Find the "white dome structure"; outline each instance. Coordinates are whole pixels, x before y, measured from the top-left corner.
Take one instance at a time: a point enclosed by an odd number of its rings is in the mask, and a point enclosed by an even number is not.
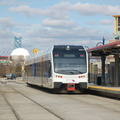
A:
[[[22,48],[18,48],[14,50],[13,50],[10,56],[11,56],[13,60],[25,60],[29,55],[30,57],[30,54],[26,49]]]

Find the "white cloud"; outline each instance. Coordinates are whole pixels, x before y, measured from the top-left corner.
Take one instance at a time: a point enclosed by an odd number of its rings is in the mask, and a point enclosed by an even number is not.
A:
[[[38,38],[38,37],[41,38],[81,38],[79,37],[83,38],[87,37],[86,38],[98,36],[99,36],[100,32],[100,31],[94,29],[89,27],[85,27],[83,28],[79,28],[63,29],[48,28],[50,29],[46,28],[40,29],[35,30],[37,29],[27,30],[26,33],[27,37]]]
[[[24,36],[20,33],[14,32],[9,29],[0,29],[0,46],[1,44],[0,51],[0,55],[10,55],[10,53],[14,48],[14,39],[15,37],[19,37]]]
[[[58,20],[54,19],[45,19],[42,23],[43,26],[51,27],[59,29],[60,28],[65,29],[63,28],[68,28],[66,29],[70,28],[69,29],[72,28],[76,27],[76,23],[74,21],[70,20],[60,20],[56,19]]]
[[[21,37],[23,35],[20,33],[14,32],[9,29],[0,29],[0,36],[1,42],[3,39],[4,43],[7,39],[13,39],[15,37]]]
[[[101,20],[100,23],[104,25],[110,25],[114,22],[108,19],[103,19],[105,20]]]
[[[0,27],[6,29],[11,29],[11,30],[15,28],[20,28],[18,29],[23,28],[27,29],[30,28],[28,29],[32,28],[30,29],[37,28],[41,27],[41,25],[37,24],[32,24],[20,23],[13,21],[12,18],[5,17],[7,18],[3,17],[5,18],[0,18]]]
[[[7,29],[0,29],[0,37],[1,39],[5,39],[9,38],[13,36],[13,32]]]
[[[31,48],[35,47],[39,47],[36,45],[40,45],[42,50],[43,49],[44,49],[49,46],[55,44],[65,44],[82,45],[91,47],[96,46],[97,43],[101,41],[102,41],[103,37],[104,36],[106,40],[106,41],[110,38],[111,34],[111,33],[105,31],[101,31],[93,28],[91,27],[87,27],[79,28],[75,27],[77,28],[65,29],[48,28],[38,29],[37,30],[35,29],[27,30],[26,33],[26,38],[30,41],[27,43],[31,44]],[[28,48],[29,50],[29,47]]]
[[[26,16],[33,16],[37,15],[42,16],[47,16],[51,18],[55,18],[59,19],[57,18],[62,19],[60,18],[64,19],[62,18],[68,18],[68,16],[67,11],[63,11],[62,9],[62,11],[54,8],[54,7],[43,10],[41,9],[32,8],[29,6],[19,6],[17,7],[11,7],[9,10],[12,12],[21,13],[25,15]]]
[[[27,16],[33,16],[38,14],[39,15],[43,14],[41,13],[41,9],[30,8],[29,6],[20,6],[18,7],[12,7],[11,6],[10,11],[18,13],[21,13]]]
[[[53,6],[48,8],[49,9],[43,10],[43,15],[47,16],[51,18],[58,19],[68,19],[69,17],[69,13],[70,7],[73,5],[71,3],[67,2],[61,2],[61,3],[54,5]]]
[[[69,14],[70,11],[75,11],[79,13],[81,15],[109,15],[120,14],[120,6],[116,6],[104,5],[99,5],[88,3],[81,3],[79,2],[75,4],[72,4],[68,2],[63,2],[61,3],[60,3],[46,9],[40,9],[32,8],[29,6],[24,6],[12,7],[11,6],[10,11],[18,13],[21,13],[27,16],[31,16],[38,15],[47,16],[51,18],[60,19],[68,19],[70,17]]]
[[[16,0],[0,0],[0,6],[4,5],[8,6],[13,5],[20,3],[20,1]]]
[[[120,6],[116,6],[104,5],[99,5],[88,3],[82,3],[84,4],[80,3],[76,3],[75,6],[74,4],[71,10],[76,10],[77,11],[82,15],[102,15],[100,14],[105,15],[107,15],[120,14],[120,10],[119,12]]]
[[[44,46],[45,44],[45,47],[47,42],[49,44],[47,45],[54,44],[86,44],[91,44],[91,41],[99,41],[103,35],[104,33],[97,29],[92,27],[86,27],[80,28],[76,22],[75,21],[71,20],[75,18],[70,18],[70,12],[76,12],[80,14],[81,16],[84,15],[88,16],[93,15],[109,15],[118,14],[119,12],[120,6],[97,5],[96,4],[84,3],[77,2],[79,3],[74,4],[67,2],[62,2],[46,9],[31,8],[30,6],[25,6],[11,7],[9,10],[12,12],[21,13],[25,15],[26,16],[31,16],[29,17],[36,16],[36,15],[41,17],[44,16],[45,16],[45,18],[42,22],[41,24],[25,24],[17,23],[13,21],[9,18],[7,21],[6,19],[4,20],[0,19],[0,23],[4,23],[2,25],[10,27],[25,28],[29,28],[31,29],[26,29],[26,33],[24,29],[23,37],[24,35],[25,39],[27,39],[30,41],[27,43],[31,43],[32,46],[33,44],[33,43],[37,45],[37,43]],[[99,22],[102,24],[111,24],[111,21],[106,19]],[[22,35],[19,33],[13,33],[14,35],[18,36]],[[105,36],[109,36],[109,33],[108,35]],[[94,42],[92,45],[95,44]]]
[[[0,26],[4,28],[10,28],[14,26],[16,26],[17,23],[13,22],[11,18],[0,18]]]

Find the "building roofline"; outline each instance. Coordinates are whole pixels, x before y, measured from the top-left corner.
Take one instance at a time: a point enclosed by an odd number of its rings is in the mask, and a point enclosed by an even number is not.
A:
[[[108,49],[112,47],[116,47],[120,46],[120,41],[116,41],[118,42],[107,43],[109,44],[102,45],[88,49],[87,52],[91,52],[100,50],[107,49],[108,47]]]
[[[120,15],[113,15],[113,17],[120,17]]]

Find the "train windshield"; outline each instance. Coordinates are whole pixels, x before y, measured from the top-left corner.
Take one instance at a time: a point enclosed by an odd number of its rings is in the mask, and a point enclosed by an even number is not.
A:
[[[82,49],[78,47],[76,47],[72,48],[72,47],[68,49],[65,47],[61,48],[62,49],[58,48],[55,49],[54,47],[53,53],[54,67],[54,72],[62,74],[67,74],[71,75],[74,74],[72,75],[78,74],[82,74],[87,72],[87,66],[86,53],[84,49],[82,47]]]

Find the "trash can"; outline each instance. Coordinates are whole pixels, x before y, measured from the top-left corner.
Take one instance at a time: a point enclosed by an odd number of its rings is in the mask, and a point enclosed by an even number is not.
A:
[[[97,85],[101,85],[101,77],[97,77]]]

